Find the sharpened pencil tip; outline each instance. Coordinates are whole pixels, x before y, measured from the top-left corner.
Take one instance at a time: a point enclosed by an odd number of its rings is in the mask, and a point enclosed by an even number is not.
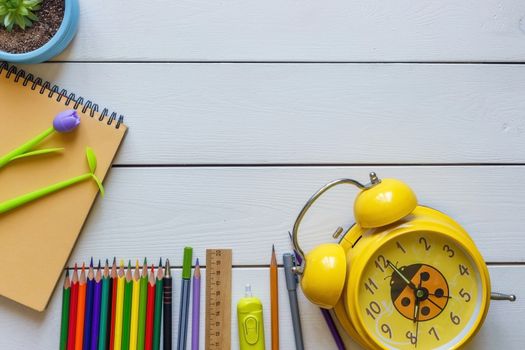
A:
[[[65,274],[66,278],[69,277],[69,268],[66,268],[66,276]]]
[[[124,261],[122,258],[120,262],[120,267],[123,268],[124,268]]]
[[[275,253],[275,247],[273,243],[272,246],[272,253]]]
[[[101,262],[99,258],[98,263],[98,267],[96,268],[100,269],[101,267]]]
[[[138,271],[139,267],[139,261],[137,258],[136,263],[136,267],[135,267]]]
[[[113,264],[116,264],[116,257],[114,257],[113,262]]]
[[[144,260],[143,265],[147,266],[147,259],[145,256]]]
[[[162,262],[162,258],[160,258],[158,267],[162,267],[163,266]]]
[[[90,266],[89,264],[90,268],[93,268],[93,257],[91,257],[90,262]]]
[[[199,258],[196,258],[196,266],[199,266]]]
[[[165,270],[165,277],[170,278],[171,276],[171,271],[170,266],[169,259],[166,259]]]
[[[132,269],[131,268],[131,260],[128,260],[128,270]]]

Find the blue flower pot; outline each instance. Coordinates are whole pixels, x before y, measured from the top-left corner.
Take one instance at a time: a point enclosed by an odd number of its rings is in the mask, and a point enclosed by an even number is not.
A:
[[[14,54],[0,51],[0,61],[5,61],[15,63],[31,64],[40,63],[49,60],[63,52],[75,35],[78,29],[79,13],[79,0],[65,0],[65,6],[63,20],[58,30],[52,38],[44,45],[37,49],[26,53],[18,54]]]

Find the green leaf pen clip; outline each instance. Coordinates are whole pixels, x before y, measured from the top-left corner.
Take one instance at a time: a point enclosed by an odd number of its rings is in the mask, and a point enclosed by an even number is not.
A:
[[[38,199],[73,185],[89,179],[93,179],[97,185],[102,196],[104,196],[104,188],[99,178],[94,174],[97,166],[96,156],[91,148],[87,147],[86,152],[87,161],[89,166],[90,172],[67,180],[62,181],[44,188],[40,189],[0,203],[0,214],[1,214]]]
[[[238,328],[240,350],[265,350],[264,326],[263,311],[262,304],[260,299],[252,296],[251,287],[250,285],[246,285],[245,290],[245,297],[239,300],[237,306]]]
[[[80,123],[80,118],[75,110],[67,110],[58,114],[53,121],[53,126],[47,129],[37,136],[11,151],[5,155],[0,157],[0,169],[12,161],[21,158],[61,151],[64,148],[52,148],[32,151],[32,149],[49,136],[56,132],[65,133],[73,131]]]

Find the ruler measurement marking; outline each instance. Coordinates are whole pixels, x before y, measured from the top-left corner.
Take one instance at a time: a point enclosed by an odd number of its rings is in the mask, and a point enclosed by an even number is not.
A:
[[[206,336],[206,350],[230,350],[231,346],[231,285],[232,263],[232,253],[231,249],[208,249],[206,252]]]

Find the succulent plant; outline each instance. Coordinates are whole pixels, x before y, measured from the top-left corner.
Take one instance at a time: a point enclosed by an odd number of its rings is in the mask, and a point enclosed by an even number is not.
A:
[[[42,0],[0,0],[0,25],[3,25],[8,31],[12,31],[13,27],[16,25],[23,29],[32,25],[32,23],[38,19],[34,12],[40,9],[40,7]]]

